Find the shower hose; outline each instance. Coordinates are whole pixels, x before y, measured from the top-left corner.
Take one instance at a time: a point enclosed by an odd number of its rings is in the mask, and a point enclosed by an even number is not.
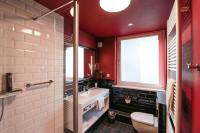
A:
[[[4,112],[4,97],[1,101],[2,106],[0,118],[0,122],[2,120]]]

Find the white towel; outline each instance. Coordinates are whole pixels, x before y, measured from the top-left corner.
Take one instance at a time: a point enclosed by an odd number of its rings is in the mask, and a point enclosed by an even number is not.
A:
[[[105,106],[104,97],[99,97],[97,101],[97,108],[98,110],[102,110]]]
[[[89,127],[89,123],[90,124],[88,121],[84,121],[83,124],[83,128],[85,128]]]
[[[170,107],[173,101],[172,102],[173,96],[173,90],[174,92],[173,87],[176,81],[173,79],[168,79],[167,82],[167,87],[166,92],[167,90],[166,97],[166,102],[168,110],[169,112],[169,109],[172,107]]]

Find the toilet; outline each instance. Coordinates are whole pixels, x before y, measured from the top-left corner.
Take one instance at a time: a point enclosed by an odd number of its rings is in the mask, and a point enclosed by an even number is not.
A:
[[[153,114],[144,113],[140,112],[134,112],[131,114],[131,118],[132,124],[135,129],[138,133],[156,133],[158,132],[157,129],[158,131],[157,124],[158,126],[157,121],[157,117],[154,117]]]

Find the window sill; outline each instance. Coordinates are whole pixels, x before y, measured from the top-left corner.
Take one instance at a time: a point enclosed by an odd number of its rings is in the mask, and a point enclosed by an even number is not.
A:
[[[113,85],[113,87],[118,88],[125,88],[129,89],[142,90],[147,91],[160,92],[164,92],[167,91],[162,88],[155,88],[143,87],[133,86],[119,85]]]

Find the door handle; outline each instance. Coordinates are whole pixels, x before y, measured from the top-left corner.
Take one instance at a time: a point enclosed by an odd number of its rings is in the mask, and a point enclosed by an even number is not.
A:
[[[192,69],[190,70],[195,69],[198,71],[200,71],[200,65],[199,64],[193,65],[191,63],[187,63],[187,65],[188,69]]]

